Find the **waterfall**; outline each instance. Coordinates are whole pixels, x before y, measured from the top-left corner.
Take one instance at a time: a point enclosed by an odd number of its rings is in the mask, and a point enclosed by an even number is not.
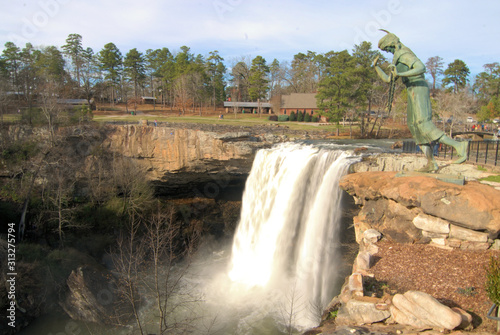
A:
[[[311,146],[296,144],[282,144],[271,149],[258,151],[244,190],[240,221],[236,231],[232,247],[232,254],[229,266],[229,278],[234,282],[242,284],[250,290],[257,287],[283,291],[281,305],[296,328],[309,328],[319,324],[321,313],[333,297],[334,282],[338,265],[339,230],[341,213],[340,207],[342,192],[338,186],[339,181],[355,158],[347,152],[338,150],[327,150]]]

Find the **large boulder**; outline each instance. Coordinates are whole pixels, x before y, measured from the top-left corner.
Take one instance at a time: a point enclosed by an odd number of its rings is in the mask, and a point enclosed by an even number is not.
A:
[[[408,291],[403,294],[397,294],[393,297],[391,309],[392,317],[396,323],[408,325],[418,328],[432,328],[453,330],[462,324],[462,315],[441,303],[427,293],[416,291]]]
[[[127,290],[119,284],[108,270],[95,266],[84,266],[77,269],[72,272],[67,280],[68,290],[66,297],[60,304],[63,309],[72,319],[103,324],[118,325],[128,323],[133,316],[133,312],[130,300],[125,298]],[[140,301],[136,292],[136,303],[139,307]]]
[[[383,321],[391,316],[391,312],[388,310],[382,310],[377,308],[377,304],[373,301],[368,298],[364,299],[351,299],[340,308],[335,322],[339,325],[359,325],[370,324]]]
[[[396,177],[396,172],[366,172],[362,173],[354,173],[343,177],[340,183],[340,187],[352,195],[366,203],[370,201],[376,201],[381,199],[392,200],[409,209],[419,208],[423,213],[444,219],[462,227],[478,231],[487,231],[491,237],[496,237],[500,229],[500,192],[492,187],[475,182],[468,182],[464,185],[458,185],[423,176]]]

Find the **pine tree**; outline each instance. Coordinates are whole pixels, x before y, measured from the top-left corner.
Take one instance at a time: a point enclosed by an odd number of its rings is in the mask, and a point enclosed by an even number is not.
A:
[[[468,77],[471,72],[467,66],[462,60],[456,59],[454,62],[450,63],[444,73],[443,85],[447,86],[448,85],[453,85],[452,91],[456,94],[460,89],[464,88],[468,81]]]
[[[260,99],[264,99],[269,89],[267,77],[270,71],[269,67],[266,64],[265,59],[261,56],[256,56],[252,61],[252,65],[250,69],[249,86],[249,93],[251,101],[256,101]]]
[[[138,88],[144,81],[146,77],[145,74],[145,60],[142,54],[135,48],[129,51],[126,55],[123,63],[124,67],[124,72],[127,77],[134,83],[134,96],[137,97],[138,95]]]
[[[122,72],[122,55],[116,45],[112,43],[107,43],[97,56],[100,64],[100,68],[104,71],[104,78],[108,81],[111,88],[111,100],[114,104],[115,96],[115,87],[119,82],[120,76]]]
[[[80,74],[82,66],[85,61],[84,54],[84,50],[82,46],[82,36],[78,34],[70,34],[66,40],[66,44],[62,46],[63,53],[71,59],[71,62],[74,68],[74,72],[76,76],[76,81],[78,86],[81,87],[81,81]]]
[[[5,64],[5,69],[9,76],[11,80],[12,86],[17,89],[19,89],[20,82],[19,77],[19,73],[21,65],[21,59],[20,48],[16,46],[13,42],[7,42],[4,49],[2,54]]]

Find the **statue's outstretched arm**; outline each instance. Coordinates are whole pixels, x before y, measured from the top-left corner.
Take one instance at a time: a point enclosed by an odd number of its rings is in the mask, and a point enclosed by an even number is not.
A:
[[[389,83],[390,81],[390,76],[388,75],[377,65],[376,67],[375,65],[375,69],[378,75],[384,82]]]
[[[379,56],[377,55],[373,62],[373,66],[375,69],[378,75],[384,82],[389,83],[390,81],[390,76],[385,73],[378,65]]]
[[[402,77],[408,77],[420,75],[425,73],[426,71],[425,65],[419,60],[418,60],[413,64],[412,68],[407,71],[403,72],[397,72],[396,70],[396,75]]]

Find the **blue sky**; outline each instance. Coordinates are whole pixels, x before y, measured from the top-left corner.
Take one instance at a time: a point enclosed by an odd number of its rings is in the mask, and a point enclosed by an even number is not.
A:
[[[27,41],[36,46],[63,46],[68,35],[75,32],[83,36],[83,47],[90,47],[99,52],[107,42],[114,42],[124,56],[132,47],[142,51],[165,47],[174,52],[184,45],[190,47],[193,53],[205,55],[217,49],[228,65],[243,57],[263,56],[269,64],[275,58],[281,61],[289,61],[299,52],[314,51],[318,53],[348,49],[366,39],[376,47],[378,40],[385,34],[377,29],[386,29],[394,33],[424,61],[433,56],[442,56],[446,65],[456,59],[464,60],[474,75],[481,72],[485,63],[500,62],[500,1],[490,0],[314,0],[307,1],[289,0],[123,0],[119,1],[105,0],[0,0],[2,10],[0,17],[0,50],[7,41],[12,41],[22,48]]]

